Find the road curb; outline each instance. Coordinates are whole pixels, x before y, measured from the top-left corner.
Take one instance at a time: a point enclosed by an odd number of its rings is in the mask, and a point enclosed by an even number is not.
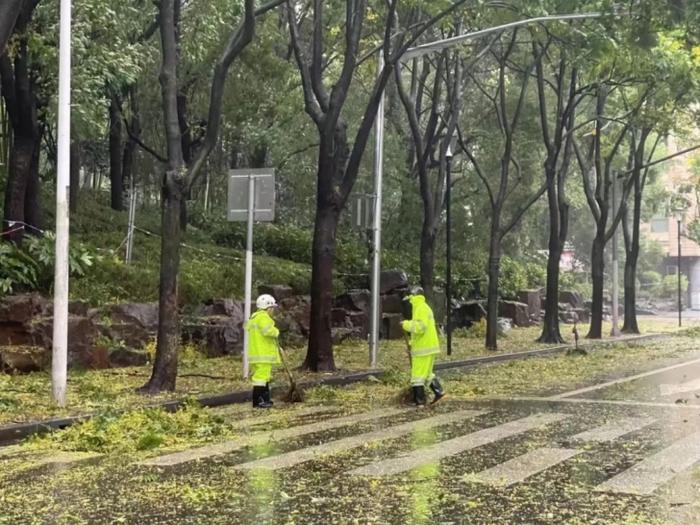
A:
[[[0,426],[0,446],[10,444],[34,434],[60,429],[91,419],[96,413],[54,418],[38,421]],[[443,370],[463,368],[474,368],[484,364],[520,360],[535,357],[545,357],[560,354],[574,348],[574,345],[563,345],[555,347],[471,358],[466,360],[439,362],[435,364],[435,370]],[[322,385],[343,386],[367,380],[372,377],[379,378],[386,373],[380,368],[338,376],[322,377],[318,379],[299,383],[300,387],[306,389]],[[251,401],[251,392],[247,390],[197,398],[202,406],[214,407]],[[667,337],[671,334],[661,334],[655,333],[583,344],[578,346],[589,350],[616,344],[642,341]],[[175,411],[185,403],[181,399],[145,405],[138,408],[162,408],[168,411]],[[286,391],[287,387],[279,386],[272,391],[279,393]],[[118,413],[128,412],[123,410]]]

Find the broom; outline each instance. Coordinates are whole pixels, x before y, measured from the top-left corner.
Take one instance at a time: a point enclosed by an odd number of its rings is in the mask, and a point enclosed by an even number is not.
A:
[[[403,389],[401,394],[399,397],[399,403],[404,404],[413,402],[413,394],[410,388],[408,389]],[[409,362],[409,370],[411,369],[412,365],[411,349],[410,340],[408,333],[404,332],[403,334],[406,345],[406,350]]]
[[[304,394],[300,387],[297,384],[288,366],[287,361],[286,354],[282,347],[278,347],[283,367],[289,380],[290,386],[289,390],[283,398],[283,401],[290,403],[303,402],[304,398]]]

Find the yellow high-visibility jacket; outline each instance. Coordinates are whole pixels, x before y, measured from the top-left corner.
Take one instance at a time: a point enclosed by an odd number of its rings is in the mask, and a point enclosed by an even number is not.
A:
[[[439,339],[433,313],[424,296],[422,295],[415,295],[410,298],[410,302],[412,306],[412,320],[402,322],[402,326],[403,330],[411,334],[411,353],[412,357],[419,357],[436,354],[440,353]]]
[[[245,324],[245,328],[249,334],[249,340],[248,357],[251,364],[260,363],[279,364],[281,360],[279,355],[277,339],[279,335],[279,331],[275,325],[274,321],[267,311],[263,310],[257,310]]]

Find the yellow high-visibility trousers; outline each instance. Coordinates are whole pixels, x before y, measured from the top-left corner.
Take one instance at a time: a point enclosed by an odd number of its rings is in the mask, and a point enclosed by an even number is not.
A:
[[[435,354],[417,357],[412,356],[411,375],[411,386],[424,386],[430,383],[435,376],[433,369],[435,357]]]
[[[251,378],[253,386],[266,386],[266,384],[270,382],[272,373],[272,363],[250,363],[252,374]]]

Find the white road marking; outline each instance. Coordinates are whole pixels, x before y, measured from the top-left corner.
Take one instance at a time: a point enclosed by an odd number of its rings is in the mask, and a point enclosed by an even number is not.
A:
[[[638,463],[622,473],[617,475],[596,487],[595,491],[630,494],[645,495],[651,494],[661,485],[671,480],[677,475],[700,460],[700,432],[696,432],[674,443],[668,447]]]
[[[203,459],[213,456],[227,454],[244,448],[248,446],[264,443],[270,441],[277,441],[336,428],[357,423],[385,417],[389,417],[415,409],[404,408],[406,409],[386,408],[322,421],[268,432],[262,432],[243,437],[238,440],[224,442],[151,458],[140,462],[137,464],[148,466],[172,466],[199,459]]]
[[[379,476],[387,476],[408,471],[417,467],[437,462],[441,459],[509,437],[529,431],[551,423],[558,422],[571,416],[567,414],[545,413],[537,414],[496,426],[480,430],[466,435],[440,442],[428,447],[422,448],[400,456],[371,464],[350,471],[350,475]]]
[[[620,419],[581,433],[574,435],[571,439],[583,441],[604,442],[612,441],[624,435],[640,429],[653,423],[656,419],[648,417],[631,417]]]
[[[556,400],[576,396],[585,393],[597,390],[611,386],[655,375],[680,368],[690,365],[700,363],[700,358],[693,360],[638,374],[602,383],[552,396],[548,399]]]
[[[374,442],[399,437],[418,430],[456,422],[481,415],[486,412],[471,410],[463,410],[421,419],[393,426],[380,430],[356,435],[274,456],[237,465],[236,468],[249,470],[256,469],[264,469],[275,470],[290,467],[308,461],[320,458],[324,456],[349,450]]]
[[[509,486],[515,483],[520,482],[544,470],[581,453],[579,450],[543,447],[527,453],[476,474],[465,476],[469,480],[494,485]]]
[[[692,392],[700,390],[700,378],[694,380],[686,382],[674,384],[659,384],[659,391],[661,396],[665,396],[676,395],[678,394]]]

